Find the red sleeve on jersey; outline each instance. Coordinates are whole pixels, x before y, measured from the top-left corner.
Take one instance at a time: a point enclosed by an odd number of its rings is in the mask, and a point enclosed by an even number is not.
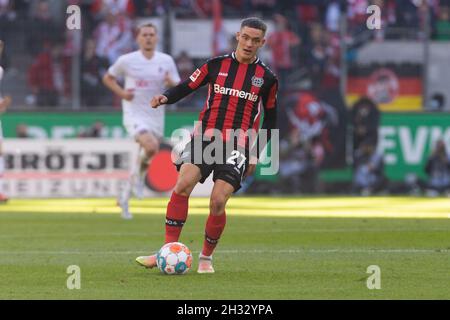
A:
[[[190,82],[188,83],[189,87],[193,90],[195,90],[200,86],[204,85],[205,84],[204,82],[208,74],[208,67],[207,63],[200,68],[195,71],[189,78]]]

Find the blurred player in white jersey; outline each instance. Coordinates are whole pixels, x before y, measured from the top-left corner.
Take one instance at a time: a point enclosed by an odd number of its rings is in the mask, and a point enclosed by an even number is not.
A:
[[[0,202],[6,202],[8,199],[3,193],[2,187],[3,185],[1,180],[3,177],[5,166],[3,155],[2,145],[3,135],[1,123],[1,120],[0,123]],[[0,114],[4,113],[11,103],[11,98],[8,96],[2,98],[0,91]],[[4,46],[4,44],[2,40],[0,40],[0,58],[1,58]],[[0,85],[2,80],[4,72],[3,68],[0,65]]]
[[[136,40],[139,47],[137,51],[121,56],[109,69],[103,79],[104,84],[112,91],[122,99],[123,115],[123,123],[129,135],[133,137],[140,146],[139,164],[133,169],[127,185],[118,199],[118,203],[122,210],[122,217],[128,219],[132,217],[128,207],[129,199],[134,185],[134,194],[141,199],[144,186],[145,173],[151,158],[158,152],[161,140],[164,134],[165,111],[151,108],[150,103],[153,96],[162,90],[175,86],[181,81],[173,58],[166,54],[156,51],[156,47],[158,39],[156,27],[150,23],[139,27]],[[118,78],[124,78],[125,83],[123,88],[118,83]]]

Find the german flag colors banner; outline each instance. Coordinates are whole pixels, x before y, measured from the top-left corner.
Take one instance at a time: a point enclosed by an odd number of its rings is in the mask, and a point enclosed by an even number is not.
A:
[[[350,68],[348,76],[346,98],[348,106],[352,106],[360,97],[367,96],[373,100],[378,104],[381,111],[386,112],[423,111],[422,96],[423,91],[422,74],[422,67],[418,65],[405,64],[399,65],[390,64],[388,65],[355,66]]]

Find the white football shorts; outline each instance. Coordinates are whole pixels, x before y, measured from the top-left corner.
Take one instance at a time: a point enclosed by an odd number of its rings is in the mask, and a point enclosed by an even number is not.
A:
[[[152,133],[156,138],[161,139],[164,135],[164,120],[159,120],[153,119],[148,117],[124,115],[123,124],[127,132],[131,137],[136,138],[140,134],[147,132]]]

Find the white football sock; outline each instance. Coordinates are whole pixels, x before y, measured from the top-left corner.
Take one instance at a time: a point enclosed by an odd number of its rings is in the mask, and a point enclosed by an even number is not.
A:
[[[210,260],[212,260],[212,255],[210,256],[206,256],[201,253],[200,252],[199,259]]]
[[[0,193],[4,192],[3,191],[3,177],[5,169],[5,166],[4,159],[3,155],[0,155]]]

